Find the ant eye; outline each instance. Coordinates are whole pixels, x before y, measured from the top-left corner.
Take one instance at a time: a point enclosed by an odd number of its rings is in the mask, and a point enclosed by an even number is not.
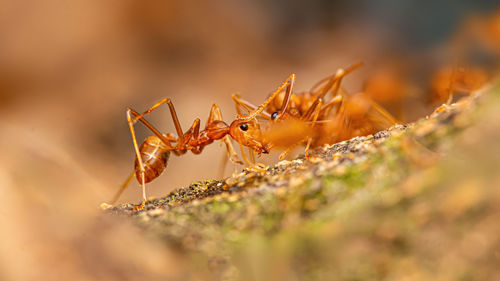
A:
[[[240,129],[243,131],[247,131],[248,129],[248,125],[246,124],[242,124],[241,126],[240,124]]]
[[[272,120],[273,120],[277,118],[278,114],[278,112],[274,112],[273,114],[272,112],[271,119]]]

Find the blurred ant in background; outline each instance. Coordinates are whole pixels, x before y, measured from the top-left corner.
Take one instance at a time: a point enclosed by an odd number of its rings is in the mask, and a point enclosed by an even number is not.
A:
[[[432,78],[431,83],[431,102],[448,104],[452,103],[454,96],[458,94],[470,95],[474,91],[484,86],[492,77],[492,73],[497,73],[500,55],[500,11],[488,16],[473,16],[466,20],[455,36],[452,41],[451,51],[454,63],[450,66],[445,66],[438,69]]]

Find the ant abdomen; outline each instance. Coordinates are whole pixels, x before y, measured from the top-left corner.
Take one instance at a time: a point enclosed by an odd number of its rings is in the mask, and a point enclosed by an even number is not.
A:
[[[143,142],[139,149],[140,154],[142,162],[144,169],[145,183],[150,182],[159,176],[163,172],[167,165],[168,160],[170,155],[170,150],[158,137],[154,136],[150,136]],[[136,158],[134,167],[137,180],[142,183],[141,174],[141,170],[139,166],[139,162],[137,158]]]

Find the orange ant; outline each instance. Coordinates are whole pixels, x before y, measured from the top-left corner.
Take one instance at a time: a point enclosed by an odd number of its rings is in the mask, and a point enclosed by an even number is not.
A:
[[[489,78],[487,72],[481,68],[477,67],[469,67],[465,68],[455,66],[451,67],[444,67],[438,70],[438,72],[433,76],[431,84],[431,101],[449,104],[452,102],[453,98],[457,93],[464,94],[469,94],[485,85]]]
[[[293,93],[293,88],[295,81],[295,73],[288,77],[286,81],[291,80],[285,91],[278,94],[274,93],[267,98],[272,100],[266,107],[266,110],[261,113],[262,117],[270,121],[272,125],[267,128],[264,135],[271,147],[275,145],[286,149],[280,156],[280,160],[284,158],[295,146],[303,142],[307,143],[305,151],[307,157],[311,143],[317,133],[314,128],[318,121],[324,121],[330,113],[334,106],[342,102],[342,97],[337,94],[340,88],[340,83],[343,77],[360,67],[363,63],[357,63],[345,69],[339,69],[336,73],[321,80],[312,87],[309,91],[300,93]],[[248,111],[254,110],[257,107],[239,97],[241,96],[235,94],[232,97],[236,107],[236,111],[241,115],[242,109]],[[334,98],[327,102],[324,102],[325,97],[331,91]]]
[[[396,123],[391,115],[365,95],[360,93],[353,96],[348,96],[340,85],[343,77],[360,67],[363,63],[357,63],[345,69],[339,69],[336,73],[321,80],[312,87],[310,91],[297,94],[292,92],[295,74],[288,78],[292,81],[284,94],[273,93],[274,99],[268,105],[265,111],[261,113],[262,117],[271,121],[271,125],[265,130],[264,135],[270,147],[278,146],[286,149],[280,156],[281,161],[295,146],[301,143],[306,143],[305,154],[307,158],[310,148],[351,138],[358,135],[366,135],[388,127]],[[257,107],[242,99],[237,95],[233,95],[237,113],[241,114],[242,109],[249,111],[253,110]],[[330,91],[333,99],[325,102],[324,100]],[[382,118],[374,118],[376,111]],[[386,122],[381,126],[377,124],[381,124],[380,119]]]
[[[490,73],[483,67],[485,63],[479,64],[469,63],[470,59],[479,56],[488,57],[489,61],[493,62],[493,56],[500,54],[498,51],[500,46],[500,13],[496,12],[490,16],[484,17],[475,16],[468,19],[458,30],[452,39],[450,51],[454,62],[449,66],[440,68],[433,76],[431,82],[431,102],[439,102],[449,105],[456,94],[462,94],[469,95],[486,84],[490,78]]]
[[[230,137],[243,146],[249,147],[255,154],[268,153],[269,145],[264,139],[256,116],[262,113],[268,104],[286,87],[288,92],[292,89],[288,78],[267,100],[248,114],[243,116],[239,115],[229,126],[224,122],[219,108],[215,103],[212,107],[205,128],[200,131],[200,119],[196,118],[191,126],[187,131],[183,132],[173,104],[169,98],[163,99],[141,114],[130,108],[126,112],[128,122],[136,155],[134,170],[115,195],[111,204],[115,203],[121,194],[133,179],[134,175],[142,187],[143,202],[139,205],[135,205],[134,209],[139,210],[143,208],[147,199],[145,185],[158,177],[165,170],[171,152],[178,156],[182,155],[189,151],[195,154],[200,154],[206,145],[210,144],[217,140],[221,140],[226,146],[228,157],[233,163],[241,164],[231,143]],[[174,124],[177,136],[170,134],[163,134],[143,117],[164,104],[168,105]],[[134,125],[138,120],[149,129],[154,135],[149,137],[139,146],[135,135]],[[246,158],[243,153],[246,164],[252,165]],[[105,207],[110,207],[106,203]]]
[[[482,51],[498,57],[500,54],[500,11],[496,11],[492,13],[484,15],[477,15],[469,17],[465,22],[459,32],[459,40],[468,45],[474,45],[480,48]]]

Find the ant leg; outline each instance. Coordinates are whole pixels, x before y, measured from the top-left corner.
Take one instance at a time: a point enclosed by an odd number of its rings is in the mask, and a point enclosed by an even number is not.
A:
[[[326,86],[322,88],[320,93],[318,95],[314,101],[303,116],[304,119],[306,119],[313,115],[315,110],[317,110],[319,104],[322,103],[322,100],[324,96],[328,93],[327,89],[328,89],[334,84],[335,80],[333,79],[331,80],[330,80]]]
[[[258,107],[254,105],[249,102],[242,99],[241,98],[239,94],[233,94],[232,97],[232,99],[235,104],[235,108],[237,112],[238,115],[241,116],[243,115],[241,109],[243,109],[247,111],[247,113],[249,113],[257,108]]]
[[[321,111],[322,111],[322,106],[323,102],[322,99],[318,99],[318,102],[312,105],[309,111],[312,113],[308,115],[304,115],[302,120],[305,121],[310,122],[312,123],[312,127],[314,127],[317,120]],[[305,156],[308,157],[308,152],[313,138],[310,136],[306,136],[308,137],[304,140],[307,140],[307,144],[305,150]],[[281,160],[285,158],[291,151],[295,146],[295,145],[287,149],[281,154],[280,155],[279,159]],[[329,103],[326,105],[330,106],[334,104],[335,103]],[[309,120],[311,114],[313,114],[313,118]]]
[[[182,138],[180,137],[181,140],[177,143],[176,147],[180,150],[188,145],[189,143],[192,139],[197,140],[199,136],[200,119],[196,118],[190,128],[184,133],[183,132]]]
[[[323,103],[323,99],[321,98],[317,98],[309,108],[307,112],[301,117],[301,120],[306,121],[310,121],[311,116],[313,116],[312,118],[314,119],[315,114],[317,120],[317,117],[321,111]],[[342,100],[331,100],[334,101],[331,105],[328,106],[333,106],[333,104],[334,104],[341,101]]]
[[[235,151],[230,138],[228,135],[227,135],[222,138],[221,143],[225,143],[227,152],[229,158],[233,164],[243,164],[238,157],[237,153]],[[215,104],[213,104],[211,109],[207,123],[207,125],[212,122],[216,120],[223,121],[222,115],[219,107]]]
[[[341,102],[344,94],[342,92],[340,96],[338,96],[339,90],[342,90],[340,86],[343,78],[348,74],[352,72],[363,65],[362,61],[352,65],[345,69],[338,69],[335,75],[322,79],[311,88],[310,92],[318,95],[308,110],[304,115],[308,117],[312,115],[316,107],[320,100],[324,98],[331,89],[333,98],[331,106],[330,102],[325,105],[325,108],[329,108],[326,115],[328,116],[330,114],[331,108],[335,103]],[[318,87],[324,83],[325,81],[329,81],[317,92],[319,93],[314,93]]]
[[[305,122],[312,122],[312,126],[313,128],[317,120],[322,109],[322,105],[323,103],[322,99],[318,99],[318,102],[313,104],[309,110],[307,110],[312,112],[308,115],[305,115],[300,119]],[[293,145],[285,150],[284,152],[280,154],[279,159],[282,160],[291,152],[296,145]],[[308,136],[300,142],[307,140],[306,152],[306,156],[307,158],[307,153],[309,149],[310,144],[312,141],[312,136]],[[311,120],[309,120],[310,116],[311,115],[313,116]]]
[[[217,104],[213,104],[211,108],[207,122],[207,127],[208,125],[208,124],[216,120],[221,121],[223,121],[222,116],[220,109]]]
[[[340,95],[331,100],[322,107],[320,113],[321,116],[325,116],[328,117],[334,105],[338,104],[336,103],[340,103],[343,101],[343,97]]]
[[[375,111],[382,115],[390,124],[390,126],[397,124],[397,122],[395,118],[392,115],[379,105],[377,103],[370,99],[368,99],[369,103],[370,103],[371,107],[375,109]]]
[[[316,120],[317,121],[322,108],[322,99],[319,99],[319,102],[317,108],[315,109],[315,113],[311,121],[313,122],[312,125],[313,129],[315,125]],[[309,135],[305,151],[305,157],[308,158],[309,156],[309,151],[311,143],[313,138],[310,136]]]
[[[266,165],[262,163],[258,163],[256,162],[255,153],[251,148],[247,148],[248,150],[249,155],[251,159],[249,159],[253,162],[254,166],[255,167],[260,168],[264,168],[265,170]]]
[[[312,112],[313,116],[311,120],[308,120],[310,116],[305,115],[303,121],[307,121],[312,123],[312,127],[314,127],[317,120],[321,111],[322,111],[322,106],[323,102],[322,99],[319,99],[312,109]],[[305,156],[308,157],[308,152],[313,139],[311,136],[307,136],[306,141],[307,139],[307,144],[305,150]],[[280,156],[279,159],[282,160],[288,155],[295,146],[296,145],[293,145],[285,150]],[[330,106],[334,104],[335,103],[333,103],[326,104]]]
[[[224,171],[226,170],[227,162],[228,158],[235,166],[238,165],[243,165],[243,162],[240,161],[236,152],[235,151],[230,138],[229,136],[225,136],[221,141],[221,145],[223,142],[226,146],[226,154],[228,155],[223,155],[219,169],[219,177],[217,178],[222,178],[224,175]]]
[[[111,204],[103,203],[100,205],[102,209],[108,209],[113,207],[113,206],[117,201],[125,189],[127,188],[134,177],[135,173],[135,171],[133,171],[127,178],[123,184],[121,185],[120,189],[116,192],[111,201],[110,203]]]
[[[137,116],[135,116],[132,120],[132,122],[137,122],[135,121],[139,120],[145,115],[149,114],[161,105],[166,103],[168,105],[174,124],[179,140],[182,140],[183,132],[177,115],[173,104],[169,98],[165,98],[160,101],[141,114]]]
[[[244,150],[243,145],[240,144],[239,147],[240,145],[240,149],[242,156],[242,157],[247,165],[250,167],[254,166],[252,165],[254,164],[250,162],[246,156]]]
[[[240,118],[248,120],[255,118],[257,115],[261,114],[270,102],[275,99],[278,94],[290,84],[289,80],[294,80],[295,78],[295,74],[291,74],[278,88],[274,93],[269,96],[266,100],[253,111],[247,115]],[[286,89],[290,90],[290,87]]]
[[[288,107],[291,95],[293,91],[293,87],[295,82],[295,74],[292,74],[290,81],[290,84],[286,87],[285,96],[279,113],[276,119],[280,119]]]
[[[332,97],[336,97],[340,88],[341,83],[343,78],[347,75],[351,73],[361,67],[363,64],[362,62],[358,62],[350,66],[345,69],[340,69],[336,74],[337,80],[332,91],[331,90],[332,96]]]
[[[134,206],[134,209],[139,210],[143,208],[147,199],[145,187],[145,172],[142,160],[139,150],[134,128],[134,122],[131,115],[134,115],[134,119],[138,120],[142,123],[149,129],[158,137],[159,137],[166,146],[172,150],[177,152],[172,145],[167,137],[163,135],[153,126],[145,119],[134,110],[129,108],[126,113],[129,126],[137,159],[140,169],[141,183],[143,196],[143,200],[140,206]],[[173,137],[167,136],[171,139]],[[176,143],[179,144],[180,140]]]
[[[247,147],[248,152],[250,160],[253,164],[254,166],[256,163],[256,161],[255,154],[251,148]]]
[[[322,99],[319,99],[319,101],[315,106],[313,109],[313,117],[310,121],[308,116],[304,116],[303,122],[304,121],[310,122],[312,123],[312,127],[314,127],[317,120],[322,107]],[[294,149],[296,145],[293,145],[285,150],[284,152],[280,154],[279,159],[282,160]],[[310,145],[312,141],[312,136],[308,136],[303,140],[307,140],[307,143],[305,151],[305,156],[308,157],[308,153]]]
[[[335,103],[339,102],[337,97],[342,79],[348,74],[358,68],[363,64],[358,62],[357,64],[350,66],[346,70],[342,69],[338,69],[335,75],[322,80],[317,85],[321,85],[324,81],[328,81],[327,84],[322,87],[318,92],[319,93],[314,93],[313,89],[314,89],[318,86],[314,85],[312,89],[312,93],[317,94],[316,98],[313,103],[305,114],[305,116],[311,116],[316,107],[319,102],[319,100],[324,98],[330,90],[331,90]],[[341,94],[340,98],[343,96]],[[326,79],[331,78],[328,80]]]
[[[452,71],[449,83],[448,90],[448,94],[447,92],[448,97],[447,98],[446,105],[450,105],[452,102],[454,94],[453,95],[454,90],[454,86],[453,86],[456,75],[456,66],[455,64],[452,68]]]
[[[280,161],[284,159],[295,147],[297,145],[294,145],[288,148],[283,152],[280,154],[279,159]]]
[[[164,144],[173,150],[174,148],[172,144],[171,145],[171,141],[175,141],[178,142],[178,139],[171,134],[170,133],[166,135],[161,134],[155,127],[148,122],[145,118],[141,117],[138,120],[144,125],[159,138],[163,141]],[[134,115],[134,119],[139,116],[141,115],[133,109],[132,108],[128,108],[127,112],[130,111],[130,114]]]
[[[336,74],[332,75],[329,76],[322,79],[315,84],[311,88],[309,92],[313,93],[317,91],[320,86],[327,81],[332,80],[336,80],[348,74],[361,67],[363,64],[362,62],[358,62],[352,65],[351,65],[344,69],[341,69],[337,70]]]
[[[282,86],[286,85],[285,94],[282,104],[277,116],[273,119],[276,121],[276,120],[280,120],[281,118],[285,113],[289,105],[290,98],[293,91],[293,87],[295,82],[295,74],[291,74],[283,83],[278,90],[269,96],[268,99],[260,106],[264,105],[264,109],[272,100],[274,100],[279,93],[283,90]],[[267,118],[272,120],[270,115],[268,113],[266,117]],[[290,80],[288,84],[287,81]]]
[[[145,183],[145,172],[141,156],[140,155],[139,149],[136,138],[135,131],[133,126],[133,122],[131,118],[131,111],[129,108],[126,113],[129,126],[130,129],[133,142],[134,148],[139,166],[140,169],[141,183],[143,194],[143,199],[142,203],[138,206],[134,206],[134,210],[139,210],[143,208],[145,204],[147,197],[146,198]]]
[[[332,91],[332,96],[336,95],[340,86],[342,79],[346,74],[346,71],[343,69],[338,69],[336,73],[333,77],[333,78],[329,80],[327,84],[319,90],[319,93],[316,100],[320,98],[324,98],[331,89]]]
[[[252,171],[259,172],[261,173],[266,171],[265,165],[257,165],[248,160],[248,159],[245,154],[244,150],[243,145],[240,144],[240,150],[243,158],[248,167],[247,169]],[[253,151],[252,152],[253,154]]]
[[[237,111],[238,116],[243,116],[242,113],[241,109],[245,110],[249,113],[257,108],[258,107],[245,100],[241,99],[239,95],[233,93],[232,98],[235,103],[236,113]],[[269,120],[271,120],[271,115],[264,111],[261,113],[263,117]]]
[[[122,185],[121,187],[116,193],[113,198],[111,202],[111,205],[114,205],[119,198],[123,192],[128,186],[134,177],[135,173],[135,171],[133,171],[128,177]]]
[[[222,140],[222,141],[226,146],[226,148],[227,156],[232,163],[236,165],[238,164],[242,165],[243,164],[240,159],[239,159],[237,154],[235,151],[230,138],[229,136],[225,136]]]

